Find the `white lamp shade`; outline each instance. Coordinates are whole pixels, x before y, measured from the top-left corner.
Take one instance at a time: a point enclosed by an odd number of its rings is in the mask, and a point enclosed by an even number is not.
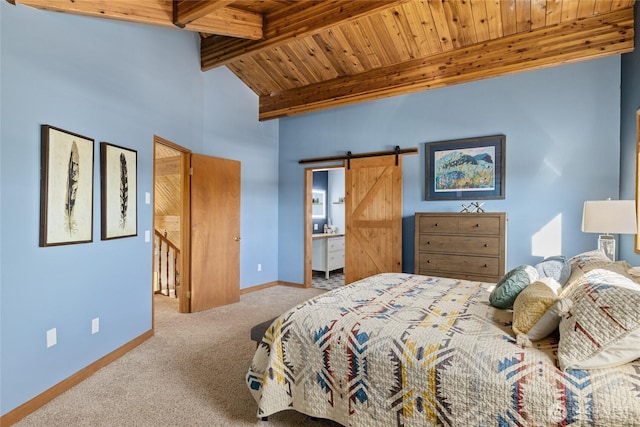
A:
[[[618,234],[637,234],[636,204],[634,200],[602,200],[600,201],[585,201],[583,210],[582,227],[582,232]]]

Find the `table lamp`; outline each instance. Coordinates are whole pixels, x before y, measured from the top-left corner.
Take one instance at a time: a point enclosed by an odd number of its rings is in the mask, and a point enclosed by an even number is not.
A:
[[[598,249],[602,250],[610,260],[615,261],[615,237],[611,234],[637,234],[636,204],[634,200],[609,200],[589,201],[584,202],[582,225],[582,231],[592,233],[604,233],[599,236],[598,243]]]

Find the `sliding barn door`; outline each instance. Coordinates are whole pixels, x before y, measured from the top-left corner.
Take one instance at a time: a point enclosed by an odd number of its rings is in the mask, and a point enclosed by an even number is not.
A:
[[[239,301],[240,225],[240,162],[232,160],[193,154],[191,159],[193,172],[191,179],[191,313]]]
[[[345,172],[345,206],[346,210],[345,257],[345,283],[348,284],[360,279],[382,272],[402,272],[402,156],[392,155],[357,159],[352,159]]]

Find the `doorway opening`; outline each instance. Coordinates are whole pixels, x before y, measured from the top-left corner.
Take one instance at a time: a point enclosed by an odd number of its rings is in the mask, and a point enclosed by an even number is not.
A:
[[[345,245],[345,170],[343,166],[306,169],[305,180],[305,287],[315,287],[330,290],[344,285],[345,255],[344,251]]]
[[[190,150],[184,148],[160,137],[154,135],[154,197],[153,217],[154,229],[153,252],[153,282],[152,287],[154,296],[159,295],[177,300],[177,310],[182,313],[190,312],[189,298],[186,297],[189,290],[190,266],[188,261],[190,243],[189,220],[190,198],[188,175]]]
[[[346,170],[344,162],[341,166],[344,171],[344,212],[345,221],[343,247],[345,284],[349,284],[367,277],[380,273],[402,271],[402,159],[404,154],[417,154],[417,149],[400,150],[397,146],[394,151],[365,153],[356,156],[352,155],[347,157]],[[307,169],[305,175],[305,288],[312,285],[312,241],[315,236],[312,229],[313,205],[313,174],[316,169]],[[334,158],[302,159],[300,163],[313,163],[338,160]]]

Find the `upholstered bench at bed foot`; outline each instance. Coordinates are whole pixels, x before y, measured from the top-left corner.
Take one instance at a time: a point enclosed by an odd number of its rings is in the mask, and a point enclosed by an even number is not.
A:
[[[271,319],[256,325],[251,328],[250,334],[251,340],[256,342],[258,345],[266,333],[266,331],[276,318]]]

